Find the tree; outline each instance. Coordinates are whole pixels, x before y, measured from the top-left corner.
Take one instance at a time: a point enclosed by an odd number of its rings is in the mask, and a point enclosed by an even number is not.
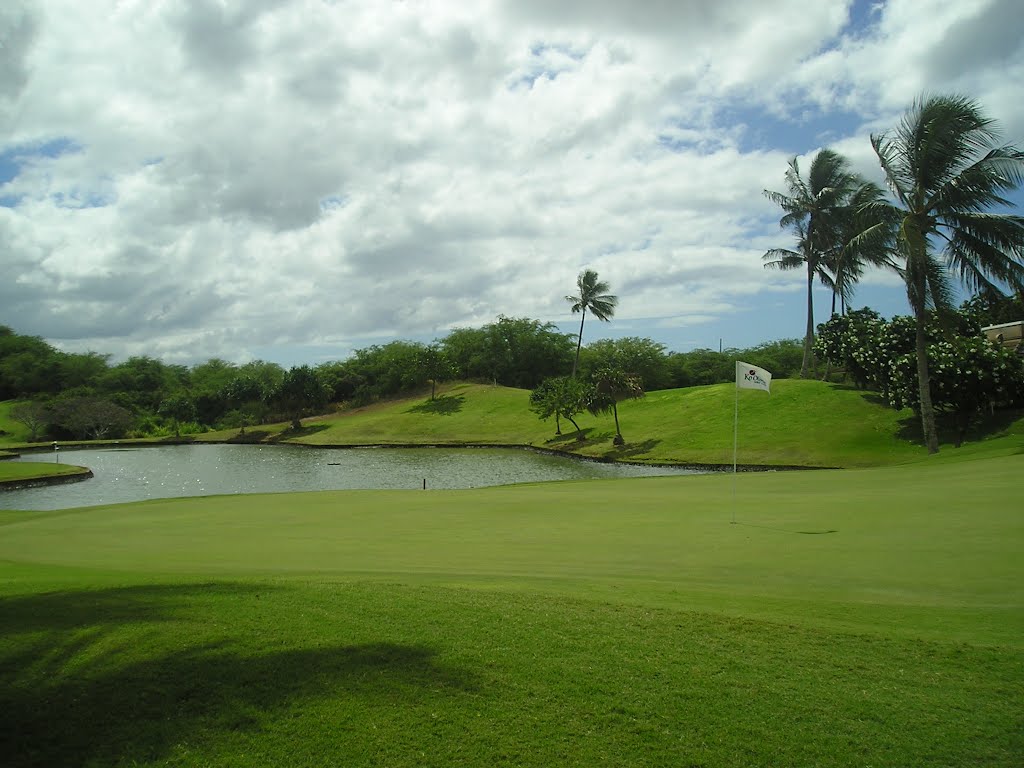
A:
[[[554,324],[527,318],[513,318],[499,316],[497,320],[479,329],[455,329],[439,343],[451,364],[456,377],[490,381],[507,386],[523,388],[534,388],[547,378],[563,375],[571,368],[573,341],[571,335],[561,333]]]
[[[814,157],[806,180],[801,177],[797,157],[791,158],[785,177],[788,194],[766,190],[763,194],[785,212],[780,221],[780,228],[793,230],[797,238],[797,250],[776,248],[769,250],[763,257],[766,268],[787,270],[805,267],[807,276],[807,319],[801,377],[807,378],[812,365],[812,349],[814,337],[813,286],[816,277],[829,283],[826,256],[837,251],[836,244],[841,227],[842,214],[855,190],[863,182],[850,169],[848,160],[838,153],[824,148]]]
[[[1024,400],[1024,360],[1008,350],[980,337],[957,337],[951,340],[940,339],[927,346],[930,396],[935,411],[948,415],[955,430],[954,446],[961,445],[973,421],[986,411],[1015,405]],[[890,364],[892,375],[892,402],[895,407],[909,407],[919,410],[920,402],[916,378],[915,353],[910,353],[894,359]]]
[[[104,398],[87,396],[67,398],[55,402],[53,406],[55,422],[75,437],[96,440],[123,436],[134,420],[132,414],[126,409]]]
[[[1024,180],[1024,152],[1013,146],[999,146],[999,135],[992,120],[986,117],[976,103],[962,96],[936,96],[917,99],[894,130],[870,138],[895,201],[878,204],[878,223],[863,235],[868,239],[888,241],[897,269],[905,281],[908,299],[916,322],[915,342],[920,411],[924,440],[930,454],[939,450],[929,378],[926,330],[928,311],[933,309],[944,315],[952,310],[954,274],[973,291],[999,295],[1003,285],[1019,291],[1024,285],[1024,217],[992,212],[994,208],[1012,205],[1002,194],[1016,189]]]
[[[960,309],[961,313],[968,315],[981,327],[1013,322],[1018,322],[1024,320],[1024,291],[1018,291],[1014,296],[1004,296],[988,294],[979,294],[969,299],[962,304]]]
[[[37,402],[22,402],[13,406],[9,413],[11,419],[24,425],[29,431],[28,442],[35,442],[53,418],[51,410],[44,404]]]
[[[187,382],[188,370],[180,366],[171,366],[151,357],[143,356],[136,356],[110,368],[99,377],[97,384],[103,394],[117,400],[121,405],[134,409],[155,412],[164,398],[170,393],[182,388]]]
[[[293,429],[297,430],[301,428],[301,418],[304,413],[321,409],[326,405],[328,394],[327,388],[311,367],[305,365],[291,368],[285,375],[277,391],[275,399],[278,404],[291,420]]]
[[[593,394],[591,386],[575,378],[562,376],[548,379],[543,382],[530,394],[530,408],[542,420],[546,420],[552,416],[556,418],[556,435],[561,435],[560,419],[565,418],[573,424],[578,433],[581,429],[574,419],[575,415],[586,410]]]
[[[705,348],[699,348],[685,353],[674,352],[667,357],[667,364],[672,380],[672,387],[686,387],[707,385],[731,381],[735,380],[735,360],[744,358],[736,349],[727,349],[722,352]]]
[[[602,339],[589,344],[581,350],[578,372],[582,378],[587,379],[598,368],[608,366],[625,370],[640,376],[648,391],[669,388],[672,378],[668,366],[664,345],[648,338],[624,337],[619,339]]]
[[[425,346],[420,354],[419,363],[421,375],[431,382],[431,400],[435,400],[437,383],[448,380],[451,376],[452,367],[448,361],[443,349],[439,344],[435,343]]]
[[[830,251],[824,255],[824,264],[828,275],[823,279],[833,292],[831,314],[836,315],[836,302],[840,305],[839,314],[844,314],[852,298],[855,286],[860,280],[866,266],[892,267],[887,248],[881,242],[858,239],[858,235],[876,223],[873,213],[878,210],[878,203],[884,199],[884,191],[872,182],[863,182],[852,192],[847,205],[837,210],[837,223],[836,238]]]
[[[594,316],[603,321],[609,321],[613,316],[618,300],[617,296],[611,295],[606,293],[610,288],[607,282],[599,280],[598,275],[594,270],[586,269],[578,275],[577,284],[579,292],[577,296],[565,296],[566,301],[570,302],[572,314],[581,313],[581,321],[579,335],[576,347],[576,352],[571,375],[575,378],[579,359],[586,313],[588,308]]]
[[[642,382],[639,377],[626,373],[620,369],[605,367],[597,370],[593,375],[593,387],[590,401],[587,406],[588,410],[595,415],[611,411],[614,416],[616,435],[613,441],[616,446],[624,445],[624,439],[621,433],[617,410],[617,403],[626,399],[636,399],[644,397],[644,392]]]
[[[881,348],[880,337],[886,324],[879,313],[866,307],[840,315],[835,315],[827,322],[818,326],[818,332],[815,344],[815,354],[830,365],[842,369],[860,390],[879,383],[879,366],[886,363],[880,359]]]
[[[196,415],[196,407],[194,401],[184,392],[177,392],[164,399],[158,407],[158,413],[172,420],[175,436],[180,438],[180,422],[193,420]]]

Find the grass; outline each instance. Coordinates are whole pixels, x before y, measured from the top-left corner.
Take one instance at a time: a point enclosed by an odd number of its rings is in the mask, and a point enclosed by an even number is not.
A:
[[[47,477],[79,474],[84,471],[82,467],[66,464],[61,464],[53,462],[6,462],[0,462],[0,483],[11,481],[22,481],[39,479]]]
[[[9,443],[13,444],[24,443],[29,438],[29,431],[25,426],[11,418],[10,413],[12,408],[22,401],[10,400],[4,401],[0,400],[0,445]]]
[[[637,462],[732,465],[735,388],[731,384],[652,392],[643,400],[623,402],[619,407],[621,425],[628,444],[619,449],[612,444],[614,429],[611,417],[585,414],[576,418],[587,440],[578,442],[570,424],[563,422],[564,435],[555,437],[553,422],[540,422],[529,410],[528,391],[466,383],[445,387],[436,404],[421,395],[304,421],[304,429],[298,434],[283,431],[285,426],[255,428],[266,440],[321,445],[409,444],[458,444],[523,445],[575,453],[586,457]],[[875,466],[917,460],[926,456],[923,448],[901,436],[917,430],[910,411],[896,412],[878,403],[875,395],[817,381],[783,380],[773,383],[773,394],[747,391],[739,392],[739,460],[742,464],[788,466]],[[226,440],[238,434],[234,431],[197,436],[198,440]],[[1007,427],[1024,436],[1024,418]]]
[[[334,492],[182,499],[49,512],[0,511],[0,755],[9,766],[453,766],[675,766],[1020,765],[1024,757],[1024,522],[1019,512],[1024,420],[1012,416],[966,447],[930,456],[904,438],[916,428],[908,414],[889,411],[859,392],[817,382],[779,381],[771,394],[740,392],[740,463],[847,466],[852,469],[524,485],[457,491]],[[300,433],[260,427],[258,438],[321,444],[530,444],[605,458],[693,463],[731,463],[732,387],[722,386],[652,393],[619,409],[627,447],[613,448],[610,418],[581,418],[587,441],[552,440],[553,427],[527,413],[525,391],[465,384],[447,388],[433,404],[420,396],[306,422]]]
[[[1020,443],[1004,437],[963,453],[901,467],[737,476],[704,476],[529,485],[447,492],[338,492],[172,500],[46,513],[0,513],[0,750],[9,765],[667,765],[1019,765],[1024,754],[1024,521],[1019,512]]]

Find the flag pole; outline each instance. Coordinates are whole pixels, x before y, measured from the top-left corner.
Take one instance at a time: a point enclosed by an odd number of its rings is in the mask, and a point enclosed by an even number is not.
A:
[[[764,369],[736,360],[736,372],[734,406],[734,441],[733,464],[733,488],[732,523],[736,524],[737,486],[738,420],[738,393],[740,388],[759,389],[770,393],[771,373]]]
[[[734,383],[734,441],[733,464],[733,469],[732,492],[733,490],[732,516],[731,523],[736,524],[736,498],[737,494],[736,485],[737,463],[738,429],[738,399],[739,383],[738,380]]]

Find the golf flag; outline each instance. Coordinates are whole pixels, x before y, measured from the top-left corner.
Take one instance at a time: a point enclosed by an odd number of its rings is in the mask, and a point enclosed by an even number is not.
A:
[[[736,380],[737,388],[759,389],[770,393],[771,373],[766,370],[737,360],[736,365]]]

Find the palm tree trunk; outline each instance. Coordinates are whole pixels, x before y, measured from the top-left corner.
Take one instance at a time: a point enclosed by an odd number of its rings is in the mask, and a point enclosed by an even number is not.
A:
[[[616,436],[617,440],[614,442],[619,445],[624,444],[624,439],[621,434],[617,412],[617,404],[613,401],[612,405],[614,418],[616,429]]]
[[[813,316],[813,281],[814,275],[813,262],[809,259],[807,260],[808,276],[807,309],[807,325],[804,344],[804,351],[800,376],[807,379],[811,364],[812,353],[811,349],[813,342],[814,335]]]
[[[930,379],[927,355],[927,343],[925,331],[925,317],[923,312],[915,310],[916,322],[916,348],[920,409],[924,441],[930,455],[939,452],[939,447],[934,410],[930,394]]]
[[[575,378],[577,370],[582,340],[583,329],[584,325],[586,308],[584,307],[581,313],[581,322],[576,352],[572,372],[572,378]]]

